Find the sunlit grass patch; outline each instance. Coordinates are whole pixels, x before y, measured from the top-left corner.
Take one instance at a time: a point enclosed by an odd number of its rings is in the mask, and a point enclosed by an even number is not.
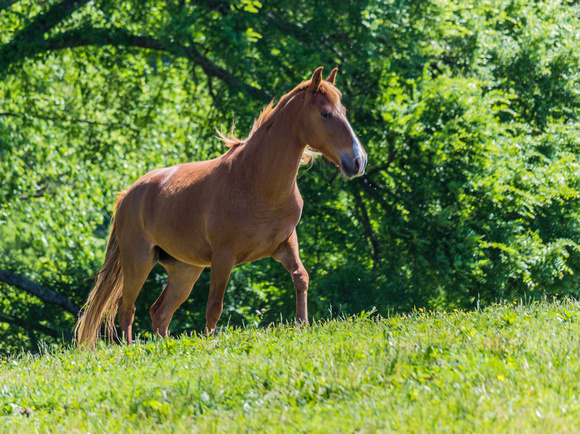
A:
[[[169,428],[184,431],[278,430],[326,432],[334,430],[474,431],[487,430],[569,430],[580,425],[579,373],[580,304],[570,301],[529,305],[505,303],[480,311],[416,312],[406,315],[383,318],[367,314],[337,320],[316,322],[310,327],[273,326],[261,329],[230,329],[212,339],[201,339],[196,336],[165,340],[143,340],[132,346],[101,345],[95,352],[68,349],[35,357],[25,354],[0,361],[0,426],[3,431],[40,430],[118,431]]]

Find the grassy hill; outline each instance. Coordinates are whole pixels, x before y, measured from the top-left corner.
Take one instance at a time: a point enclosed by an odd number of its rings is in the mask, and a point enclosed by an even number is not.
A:
[[[230,330],[213,339],[186,338],[140,342],[132,346],[103,345],[94,352],[75,350],[48,350],[41,356],[22,355],[0,361],[0,432],[62,431],[87,432],[146,430],[222,432],[269,431],[343,432],[364,431],[531,431],[542,432],[580,430],[580,321],[580,304],[568,301],[558,303],[502,304],[477,312],[423,312],[383,319],[365,315],[319,323],[303,329],[277,325],[266,329]]]

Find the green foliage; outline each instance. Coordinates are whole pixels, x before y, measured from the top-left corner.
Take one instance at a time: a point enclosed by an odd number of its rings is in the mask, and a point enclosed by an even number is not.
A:
[[[310,314],[315,318],[369,311],[373,306],[384,315],[394,309],[471,307],[510,297],[578,296],[580,226],[579,120],[580,86],[579,5],[565,1],[368,0],[363,2],[218,0],[206,2],[111,0],[81,2],[68,14],[55,6],[69,2],[20,0],[0,9],[0,268],[16,271],[82,305],[92,285],[83,279],[94,274],[102,263],[115,194],[152,168],[215,157],[226,149],[216,138],[215,128],[227,129],[235,120],[240,136],[247,132],[262,106],[303,80],[319,65],[341,68],[337,80],[353,126],[370,155],[366,176],[347,183],[324,161],[298,175],[305,204],[303,219],[298,228],[302,259],[311,276]],[[223,324],[263,325],[292,318],[295,304],[291,279],[279,264],[267,259],[235,269],[227,295]],[[58,308],[0,282],[0,353],[25,345],[34,348],[44,326],[68,340],[74,317]],[[205,272],[188,300],[177,313],[171,328],[177,332],[203,329],[208,277]],[[147,312],[166,280],[162,268],[154,268],[137,304],[136,328],[144,332],[151,327]],[[11,317],[27,321],[28,328],[8,322]],[[37,30],[51,18],[57,21],[44,31]]]
[[[429,429],[454,432],[510,431],[516,427],[525,432],[565,431],[579,424],[578,376],[580,365],[577,359],[580,305],[567,302],[497,305],[479,312],[425,313],[423,307],[407,315],[382,318],[367,313],[319,323],[303,329],[282,325],[250,330],[231,329],[210,340],[190,336],[177,340],[144,340],[130,346],[101,345],[96,351],[68,350],[43,350],[40,356],[21,355],[0,360],[0,430],[4,432],[55,431],[209,431],[214,432],[303,430],[309,432],[347,431],[378,431],[421,432]]]

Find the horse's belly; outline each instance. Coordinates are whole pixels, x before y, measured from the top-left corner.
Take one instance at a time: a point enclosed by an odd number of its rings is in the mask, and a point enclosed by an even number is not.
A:
[[[211,266],[213,254],[213,250],[186,240],[176,243],[158,243],[158,246],[167,254],[171,257],[185,263],[193,265],[206,267]],[[244,263],[252,262],[267,257],[272,256],[278,247],[287,237],[276,237],[270,242],[258,241],[241,245],[232,244],[218,250],[230,250],[235,257],[235,264],[238,265]]]
[[[171,237],[167,232],[163,238],[159,237],[155,240],[155,244],[173,258],[185,263],[198,266],[207,266],[211,265],[212,253],[205,237],[200,234],[196,234],[195,231],[174,233]]]
[[[249,236],[246,243],[241,243],[236,251],[236,264],[248,263],[260,259],[271,256],[275,253],[281,243],[285,241],[292,233],[294,226],[289,226],[284,228],[277,228],[274,230],[266,230]]]
[[[185,263],[201,266],[210,266],[215,252],[227,252],[233,256],[235,264],[250,262],[273,255],[278,248],[292,233],[300,217],[300,208],[274,216],[269,215],[265,218],[255,217],[239,218],[235,212],[209,212],[196,214],[195,209],[186,209],[174,210],[170,215],[189,216],[178,222],[174,219],[159,219],[156,228],[156,236],[160,247],[173,257]],[[201,201],[196,201],[196,205],[200,207]]]

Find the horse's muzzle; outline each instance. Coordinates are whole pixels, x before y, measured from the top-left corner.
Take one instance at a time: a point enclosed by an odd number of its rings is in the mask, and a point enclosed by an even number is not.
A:
[[[348,155],[344,155],[340,160],[340,169],[344,176],[350,179],[356,177],[361,176],[364,174],[367,163],[367,160],[363,154],[358,153],[353,157]]]

